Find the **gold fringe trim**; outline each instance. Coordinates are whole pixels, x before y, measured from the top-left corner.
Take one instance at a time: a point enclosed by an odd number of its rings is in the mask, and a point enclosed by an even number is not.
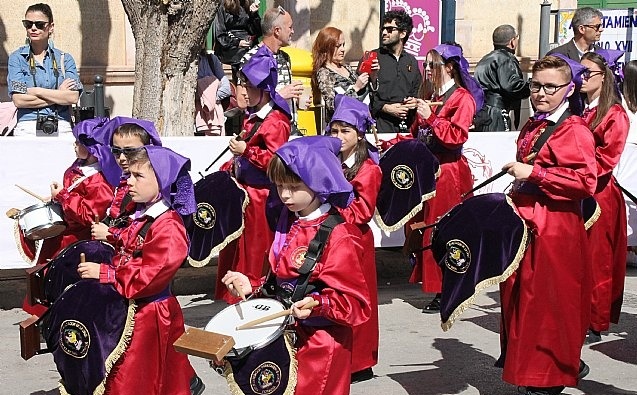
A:
[[[411,210],[407,215],[400,219],[397,223],[393,225],[389,225],[385,224],[377,210],[375,211],[374,218],[377,224],[380,229],[386,232],[392,232],[402,228],[403,226],[419,212],[423,209],[422,204],[426,201],[436,196],[436,190],[422,196],[421,201],[418,205]]]
[[[134,300],[130,298],[124,330],[116,347],[107,358],[105,362],[105,369],[106,371],[105,376],[101,383],[95,388],[93,395],[103,395],[105,390],[105,383],[107,378],[113,367],[124,353],[128,347],[131,340],[135,322],[136,304]],[[70,395],[66,390],[64,384],[64,380],[59,380],[59,390],[61,395]]]
[[[245,228],[245,219],[244,215],[246,208],[250,201],[249,196],[246,190],[232,178],[238,188],[242,190],[244,194],[244,200],[242,206],[242,222],[240,228],[235,232],[225,238],[223,242],[213,248],[207,257],[202,260],[197,260],[188,256],[187,260],[191,267],[201,267],[205,266],[209,263],[213,256],[217,255],[219,252],[229,244],[241,236]]]
[[[502,274],[498,276],[486,279],[477,284],[476,285],[474,294],[458,306],[451,314],[447,321],[441,323],[442,330],[446,332],[451,328],[457,318],[467,309],[472,305],[478,295],[485,289],[494,285],[496,285],[506,280],[517,270],[527,248],[529,240],[529,236],[528,229],[524,221],[520,216],[515,206],[509,196],[506,196],[506,201],[513,209],[522,222],[524,231],[520,245],[512,262]]]
[[[19,253],[23,260],[30,265],[33,266],[37,263],[44,240],[35,240],[36,251],[33,260],[29,258],[23,248],[20,237],[21,231],[19,227],[19,223],[17,219],[14,222],[14,238]]]
[[[298,364],[296,356],[296,349],[293,345],[294,339],[293,341],[294,334],[287,332],[282,336],[284,336],[286,347],[290,356],[289,379],[283,395],[294,395],[295,390],[298,378],[297,374],[298,368]],[[224,367],[224,371],[223,375],[226,379],[231,395],[245,395],[235,380],[231,364],[225,359]]]
[[[602,209],[601,211],[600,205],[596,203],[596,208],[593,214],[589,220],[585,222],[584,226],[587,231],[595,224],[600,217]]]

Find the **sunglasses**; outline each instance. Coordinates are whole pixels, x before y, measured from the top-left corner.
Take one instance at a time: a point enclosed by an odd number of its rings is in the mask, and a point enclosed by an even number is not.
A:
[[[425,67],[429,69],[433,69],[434,67],[439,65],[440,66],[444,66],[444,62],[437,62],[429,61],[431,62],[426,62],[424,63]]]
[[[281,6],[279,5],[277,9],[278,9],[279,15],[284,15],[286,14],[286,10]]]
[[[38,21],[22,20],[22,23],[25,29],[30,29],[34,24],[37,29],[42,30],[50,23],[46,21]]]
[[[114,146],[111,147],[111,152],[112,152],[114,156],[119,157],[121,154],[128,155],[132,153],[137,152],[143,149],[145,147],[129,148],[122,148]]]
[[[594,29],[595,31],[599,31],[602,27],[602,23],[594,25],[587,24],[581,25],[592,29]]]
[[[390,35],[391,34],[396,30],[401,30],[398,27],[394,26],[383,26],[381,32],[383,31],[387,31]]]
[[[604,73],[604,71],[594,71],[586,70],[582,75],[582,79],[588,81],[588,80],[596,75],[603,75]]]

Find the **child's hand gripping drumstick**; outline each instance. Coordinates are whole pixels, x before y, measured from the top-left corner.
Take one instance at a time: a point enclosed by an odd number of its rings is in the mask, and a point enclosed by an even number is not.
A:
[[[265,322],[288,315],[291,315],[293,310],[291,308],[286,310],[271,314],[248,322],[235,328],[237,330],[248,329]],[[312,309],[314,307],[318,305],[318,301],[314,300],[306,304],[301,307],[302,310]]]

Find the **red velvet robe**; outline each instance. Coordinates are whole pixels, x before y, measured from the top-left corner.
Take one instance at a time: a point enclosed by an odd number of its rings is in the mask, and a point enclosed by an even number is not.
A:
[[[190,395],[190,381],[195,373],[189,362],[186,354],[175,351],[173,344],[184,332],[184,322],[181,308],[175,296],[168,293],[154,301],[138,302],[132,338],[128,347],[107,378],[105,394],[122,395],[143,393],[147,395]],[[116,290],[127,299],[149,298],[166,291],[179,268],[186,258],[188,251],[188,240],[180,215],[169,209],[155,219],[142,242],[137,235],[149,217],[145,216],[133,221],[121,234],[116,246],[117,253],[110,264],[101,264],[100,283],[112,283]],[[142,253],[141,257],[132,257],[133,251],[140,249]]]
[[[621,310],[626,270],[627,240],[627,223],[624,196],[617,186],[612,171],[618,163],[626,141],[629,127],[629,118],[621,105],[615,104],[610,109],[601,122],[593,131],[596,147],[597,173],[598,181],[594,197],[601,210],[600,218],[589,230],[590,250],[592,258],[592,282],[593,280],[590,328],[597,331],[604,331],[609,329],[610,322],[618,323]],[[596,116],[598,107],[595,107],[584,119],[590,125]]]
[[[368,321],[363,324],[353,327],[352,372],[356,372],[376,365],[378,361],[379,339],[378,300],[377,280],[374,239],[373,233],[368,224],[375,212],[376,202],[382,179],[382,174],[379,166],[372,160],[368,158],[362,165],[357,174],[350,182],[353,186],[355,194],[355,200],[345,209],[337,209],[347,222],[358,226],[362,234],[363,253],[362,266],[370,298],[371,315]]]
[[[220,251],[218,259],[217,279],[215,289],[215,299],[223,299],[229,303],[236,303],[239,299],[231,295],[221,280],[228,270],[238,271],[245,274],[253,281],[258,281],[265,273],[267,253],[272,243],[274,235],[268,224],[265,212],[266,202],[270,189],[270,185],[248,185],[241,182],[241,186],[248,192],[249,202],[244,213],[244,230],[240,237]],[[290,121],[286,114],[274,108],[265,118],[255,134],[247,143],[247,147],[242,156],[248,159],[251,164],[265,172],[269,162],[275,151],[289,139],[290,133]],[[255,117],[245,121],[241,138],[249,134],[257,118]],[[221,170],[230,170],[232,166],[232,160],[222,166]]]
[[[369,319],[371,303],[363,267],[363,243],[360,231],[357,226],[347,223],[341,223],[334,228],[327,243],[322,256],[311,276],[310,283],[320,282],[326,285],[319,294],[312,296],[321,303],[313,309],[310,317],[320,317],[328,319],[328,324],[320,326],[309,326],[298,320],[295,327],[298,338],[297,344],[298,378],[295,394],[332,395],[350,394],[352,335],[352,327],[361,325]],[[302,264],[307,247],[328,214],[324,214],[313,220],[296,219],[292,224],[279,251],[275,243],[270,253],[269,258],[271,271],[279,279],[294,279],[298,277],[297,269]]]
[[[581,200],[592,195],[596,184],[596,166],[593,135],[579,116],[570,116],[560,124],[536,156],[532,173],[527,182],[539,189],[539,194],[512,192],[511,197],[532,233],[529,245],[517,271],[500,285],[502,317],[501,343],[504,357],[503,379],[511,384],[537,387],[574,386],[577,381],[581,349],[589,323],[590,313],[590,257],[587,237],[581,214]],[[528,121],[518,137],[518,161],[528,155],[532,146],[524,137],[535,136],[546,125],[546,121]]]
[[[443,105],[439,113],[435,115],[436,107],[432,107],[432,113],[428,119],[423,119],[419,115],[411,128],[411,132],[414,137],[418,136],[419,128],[431,127],[437,143],[449,150],[460,150],[468,138],[469,128],[472,124],[476,109],[475,101],[469,92],[462,87],[458,87]],[[416,222],[423,221],[427,224],[431,224],[461,201],[461,194],[470,190],[473,185],[473,177],[466,158],[462,154],[433,152],[440,162],[440,174],[436,183],[436,196],[427,201],[423,205],[423,211],[415,216],[410,222]],[[430,293],[440,293],[442,285],[442,272],[429,249],[418,254],[416,263],[410,281],[415,283],[422,282],[422,291]],[[433,228],[424,231],[423,240],[423,246],[429,245]]]
[[[91,240],[91,225],[95,220],[96,215],[103,219],[113,197],[113,189],[100,172],[87,177],[69,191],[68,189],[79,179],[84,176],[79,163],[77,161],[65,171],[62,182],[63,188],[54,200],[61,205],[65,222],[68,226],[63,233],[58,236],[43,240],[43,246],[36,264],[42,264],[55,257],[64,248],[80,240]],[[22,248],[28,258],[33,259],[36,251],[35,242],[25,238],[20,234]],[[31,305],[26,299],[23,303],[23,308],[27,313],[41,316],[47,309],[41,305]]]

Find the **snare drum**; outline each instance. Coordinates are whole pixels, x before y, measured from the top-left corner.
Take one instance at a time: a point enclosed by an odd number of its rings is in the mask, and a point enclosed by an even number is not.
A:
[[[292,319],[290,314],[241,330],[236,330],[236,327],[271,314],[284,311],[284,305],[273,299],[258,298],[240,302],[226,308],[213,317],[204,330],[232,336],[235,342],[235,346],[226,356],[223,373],[225,376],[231,393],[249,395],[284,395],[293,393],[297,382],[297,364],[295,355],[293,335],[285,329]]]
[[[207,331],[232,336],[235,342],[235,346],[227,355],[228,358],[242,358],[252,351],[258,349],[265,347],[282,335],[286,326],[290,323],[291,315],[277,318],[249,329],[236,330],[237,327],[248,322],[268,315],[286,310],[283,304],[274,299],[264,298],[256,298],[237,303],[226,308],[221,311],[210,320],[204,329]]]
[[[20,212],[18,220],[19,225],[25,237],[31,240],[37,240],[51,238],[60,235],[66,229],[66,225],[63,220],[63,211],[61,205],[55,202],[48,202],[46,203],[39,203],[28,207]]]

